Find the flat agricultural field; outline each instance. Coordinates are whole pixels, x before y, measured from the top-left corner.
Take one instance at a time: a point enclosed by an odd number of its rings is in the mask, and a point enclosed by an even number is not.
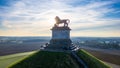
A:
[[[120,56],[118,55],[111,54],[100,52],[102,51],[97,51],[88,49],[84,49],[99,59],[107,62],[115,64],[120,65]]]
[[[27,52],[15,54],[8,55],[4,56],[0,56],[0,68],[6,68],[10,65],[15,63],[24,58],[30,55],[31,54],[35,53],[37,51],[33,51],[31,52]]]
[[[41,45],[43,45],[47,42],[26,42],[24,43],[18,44],[14,43],[13,45],[13,43],[9,43],[8,45],[8,43],[4,44],[0,44],[0,56],[12,54],[26,52],[28,52],[36,50],[40,50]]]

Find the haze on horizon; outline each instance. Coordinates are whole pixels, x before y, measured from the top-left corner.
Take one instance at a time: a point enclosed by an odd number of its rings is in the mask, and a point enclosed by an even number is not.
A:
[[[72,30],[71,32],[71,36],[80,36],[105,37],[120,37],[120,1],[118,0],[0,0],[0,36],[51,36],[51,32],[50,30],[54,24],[55,23],[55,19],[54,21],[55,16],[59,16],[61,18],[70,19],[71,23],[70,21],[69,25]]]

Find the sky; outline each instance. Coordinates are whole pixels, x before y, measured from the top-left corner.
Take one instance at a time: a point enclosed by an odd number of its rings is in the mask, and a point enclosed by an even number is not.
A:
[[[59,16],[62,19],[70,19],[69,27],[72,29],[71,32],[71,36],[76,36],[102,37],[120,37],[120,0],[0,0],[0,36],[51,36],[51,30],[50,30],[53,26],[55,22],[55,16]]]

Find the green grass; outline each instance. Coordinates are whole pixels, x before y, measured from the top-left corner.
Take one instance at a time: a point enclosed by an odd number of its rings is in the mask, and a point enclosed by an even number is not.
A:
[[[44,51],[40,51],[36,53],[18,62],[10,66],[9,68],[79,68],[79,66],[71,57],[68,53],[58,52],[52,52]]]
[[[82,49],[80,49],[77,53],[77,54],[81,59],[85,61],[89,68],[111,68],[111,67],[107,65],[102,61],[98,59],[92,55],[90,54],[86,51]]]
[[[0,68],[79,68],[79,65],[75,62],[73,58],[71,58],[70,54],[61,52],[56,52],[40,51],[37,52],[35,51],[31,52],[28,52],[15,54],[4,56],[0,56]],[[111,67],[105,64],[105,63],[98,59],[93,56],[84,50],[82,49],[78,51],[77,54],[80,58],[86,62],[89,68],[111,68]]]
[[[35,52],[35,51],[31,52],[27,52],[15,54],[8,55],[4,56],[0,56],[0,68],[6,68],[11,64],[13,64],[22,59]]]

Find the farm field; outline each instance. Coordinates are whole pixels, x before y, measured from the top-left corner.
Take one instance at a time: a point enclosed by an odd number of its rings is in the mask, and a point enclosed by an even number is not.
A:
[[[38,41],[40,42],[26,42],[19,44],[15,43],[11,43],[7,44],[9,43],[1,44],[0,45],[0,56],[2,56],[12,54],[20,53],[24,52],[28,52],[36,50],[40,50],[41,45],[43,45],[47,42],[42,42]]]
[[[37,51],[33,51],[31,52],[27,52],[14,54],[2,56],[0,56],[0,68],[6,68],[10,65],[15,63],[20,60],[30,55],[31,54],[35,53]]]
[[[120,59],[119,61],[120,55],[118,54],[112,54],[114,51],[110,53],[103,52],[101,51],[93,50],[85,48],[84,48],[86,51],[93,55],[97,58],[107,63],[114,68],[120,68]]]

